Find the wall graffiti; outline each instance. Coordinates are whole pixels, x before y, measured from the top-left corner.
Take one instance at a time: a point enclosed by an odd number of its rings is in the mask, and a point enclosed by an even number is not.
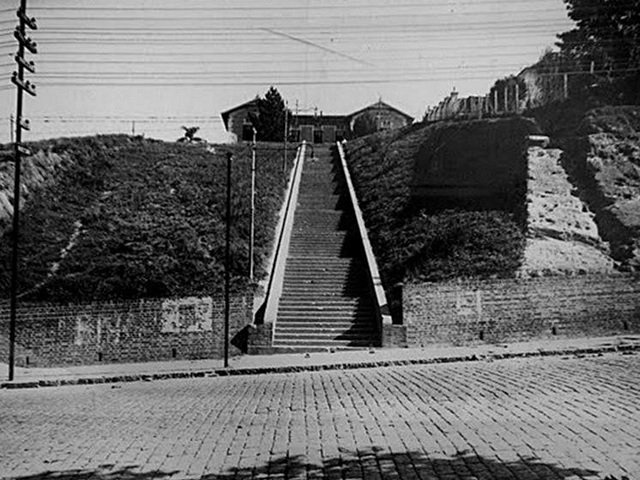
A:
[[[202,298],[192,297],[175,300],[165,300],[162,304],[162,325],[161,332],[166,333],[195,332],[212,331],[212,319],[213,305],[211,297],[204,297]]]

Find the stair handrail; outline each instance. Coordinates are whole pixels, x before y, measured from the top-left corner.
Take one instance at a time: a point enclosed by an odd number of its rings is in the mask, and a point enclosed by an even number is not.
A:
[[[299,147],[290,178],[285,209],[283,213],[282,220],[278,234],[274,257],[266,292],[266,301],[264,315],[264,323],[273,323],[272,337],[274,333],[278,306],[282,292],[284,276],[284,271],[288,254],[289,246],[293,225],[293,221],[298,195],[303,165],[307,144],[304,140]]]
[[[347,164],[342,142],[336,142],[341,164],[349,195],[364,253],[366,260],[368,277],[370,285],[375,297],[375,310],[377,318],[379,332],[382,336],[384,325],[392,325],[392,320],[386,296],[379,272],[378,266],[369,238],[367,230],[350,174]]]

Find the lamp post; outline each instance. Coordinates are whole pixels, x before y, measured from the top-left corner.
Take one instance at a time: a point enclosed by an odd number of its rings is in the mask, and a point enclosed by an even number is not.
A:
[[[225,311],[224,334],[224,366],[226,369],[229,365],[229,334],[230,312],[230,244],[231,222],[231,170],[232,152],[227,152],[227,169],[226,222],[225,262]]]
[[[251,188],[250,211],[250,231],[249,254],[249,277],[252,281],[254,277],[254,246],[255,224],[255,182],[256,160],[256,141],[257,131],[254,126],[253,129],[252,156],[251,173]]]

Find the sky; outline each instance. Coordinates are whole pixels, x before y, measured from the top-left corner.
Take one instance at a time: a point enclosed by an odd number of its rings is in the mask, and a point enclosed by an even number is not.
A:
[[[181,126],[200,125],[198,135],[212,142],[229,141],[219,113],[265,93],[272,84],[280,91],[292,111],[302,113],[317,110],[327,114],[347,114],[381,99],[420,120],[427,108],[438,103],[455,88],[461,96],[486,94],[496,79],[513,74],[536,61],[546,48],[553,47],[556,34],[573,28],[562,0],[269,0],[28,0],[28,14],[37,20],[38,30],[29,33],[38,46],[38,55],[29,55],[36,63],[36,74],[25,74],[37,86],[37,97],[24,96],[24,117],[31,119],[32,130],[23,134],[25,140],[104,133],[133,133],[173,141],[182,135]],[[10,81],[17,44],[13,37],[19,0],[0,0],[0,144],[11,141],[10,115],[15,114],[16,89]]]

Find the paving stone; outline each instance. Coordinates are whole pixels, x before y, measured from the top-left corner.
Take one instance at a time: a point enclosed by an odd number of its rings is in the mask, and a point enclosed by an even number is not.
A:
[[[27,480],[57,478],[79,480],[91,478],[126,479],[172,478],[181,479],[298,478],[499,479],[523,480],[620,477],[640,478],[640,386],[640,357],[612,353],[597,357],[569,358],[552,357],[504,360],[499,362],[448,363],[415,366],[203,378],[191,378],[122,384],[119,389],[102,383],[21,390],[0,389],[0,478]]]

